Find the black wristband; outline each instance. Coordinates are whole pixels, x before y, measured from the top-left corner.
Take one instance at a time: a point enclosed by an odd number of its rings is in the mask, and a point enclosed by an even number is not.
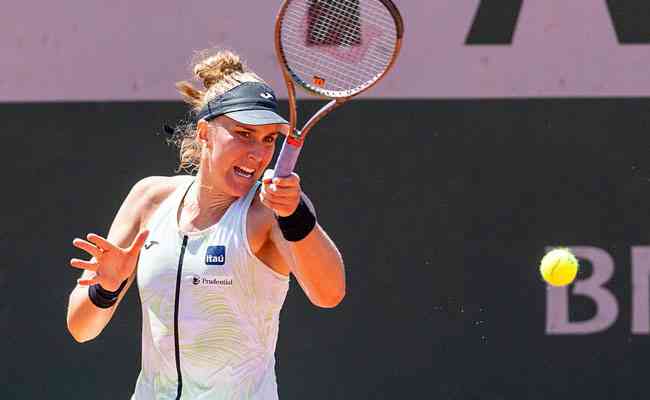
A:
[[[286,217],[276,217],[281,231],[285,239],[292,242],[299,241],[306,237],[313,229],[316,224],[316,218],[302,198],[301,199],[299,205],[291,215]]]
[[[99,284],[91,285],[88,292],[89,293],[89,297],[94,305],[100,308],[104,308],[104,309],[112,307],[117,301],[119,295],[125,286],[128,280],[128,279],[122,282],[120,286],[116,291],[112,292],[105,289]]]

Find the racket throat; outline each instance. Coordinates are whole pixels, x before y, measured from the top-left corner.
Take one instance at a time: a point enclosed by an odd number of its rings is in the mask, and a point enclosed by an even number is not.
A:
[[[293,135],[291,135],[287,136],[286,141],[289,144],[293,146],[298,147],[302,146],[303,141],[302,140],[301,132],[299,130],[295,130]]]

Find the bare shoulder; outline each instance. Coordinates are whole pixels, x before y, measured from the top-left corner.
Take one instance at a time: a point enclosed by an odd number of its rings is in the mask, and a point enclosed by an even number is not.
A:
[[[193,176],[187,175],[179,175],[177,176],[152,176],[144,178],[137,182],[132,188],[125,202],[125,206],[133,210],[134,213],[138,215],[140,223],[143,227],[151,216],[164,200],[168,198],[179,186],[189,183]]]
[[[189,182],[194,177],[187,175],[179,175],[177,176],[151,176],[142,179],[135,184],[132,190],[138,196],[152,203],[159,203],[163,201],[181,185]]]

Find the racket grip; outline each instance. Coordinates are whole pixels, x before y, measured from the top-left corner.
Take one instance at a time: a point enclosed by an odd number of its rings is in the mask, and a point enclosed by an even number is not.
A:
[[[290,176],[293,171],[302,147],[302,143],[294,140],[289,135],[285,140],[275,165],[274,173],[274,177],[285,177]]]

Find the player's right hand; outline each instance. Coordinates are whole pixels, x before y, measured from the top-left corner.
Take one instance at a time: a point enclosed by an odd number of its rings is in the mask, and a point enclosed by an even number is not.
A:
[[[91,233],[87,235],[87,241],[82,239],[76,238],[72,241],[74,246],[87,252],[93,257],[90,261],[86,261],[74,258],[69,261],[72,267],[94,272],[94,277],[87,279],[82,277],[77,281],[79,285],[84,286],[99,284],[105,289],[109,291],[116,291],[124,280],[131,276],[135,268],[138,259],[139,253],[144,244],[149,232],[148,230],[142,230],[136,237],[130,246],[126,248],[119,247],[111,243],[106,239],[98,235]]]

